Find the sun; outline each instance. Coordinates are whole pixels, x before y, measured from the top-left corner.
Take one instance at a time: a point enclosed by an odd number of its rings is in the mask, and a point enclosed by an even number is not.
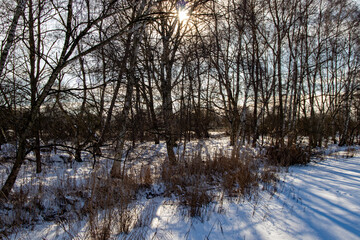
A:
[[[178,12],[178,18],[180,22],[184,22],[188,20],[190,16],[189,15],[189,11],[187,9],[183,8],[184,9],[179,9]]]

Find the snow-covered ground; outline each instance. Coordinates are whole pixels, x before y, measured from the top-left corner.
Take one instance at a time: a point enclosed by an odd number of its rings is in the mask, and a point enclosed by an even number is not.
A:
[[[280,185],[278,193],[273,196],[265,193],[255,202],[228,202],[223,205],[219,214],[218,207],[214,206],[215,211],[209,210],[207,218],[202,221],[195,219],[185,219],[173,206],[162,203],[154,203],[156,208],[153,221],[149,227],[147,239],[360,239],[360,151],[358,149],[349,155],[349,151],[340,151],[325,157],[324,160],[305,166],[294,166],[289,168],[289,172],[282,174],[283,181]]]
[[[112,236],[112,239],[360,239],[360,148],[347,148],[329,147],[322,157],[306,166],[293,166],[280,174],[280,181],[277,192],[273,195],[265,191],[252,200],[226,199],[218,203],[212,203],[204,211],[203,218],[190,218],[183,208],[168,199],[161,196],[148,199],[144,197],[139,199],[139,219],[133,230],[127,235]],[[63,222],[40,221],[32,227],[21,228],[8,239],[88,239],[90,235],[86,234],[87,224],[85,220],[67,225]],[[73,164],[72,168],[64,169],[64,173],[78,175],[91,174],[91,162]],[[207,148],[218,148],[226,141],[220,140],[196,143],[202,145],[203,151],[207,152]],[[55,182],[60,179],[50,172],[49,177],[52,177]],[[163,155],[164,147],[160,147],[157,154]],[[41,178],[46,180],[47,174],[43,173]],[[25,180],[20,179],[18,182],[25,184]],[[30,179],[29,175],[24,174],[25,178]],[[1,174],[5,174],[5,168],[3,168]],[[57,173],[62,171],[58,168]],[[64,180],[69,178],[63,176]],[[4,179],[4,175],[0,178]]]

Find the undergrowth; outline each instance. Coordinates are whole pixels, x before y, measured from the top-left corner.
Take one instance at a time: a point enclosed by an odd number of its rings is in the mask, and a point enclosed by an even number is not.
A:
[[[190,217],[202,217],[202,216],[210,202],[220,202],[222,194],[219,195],[219,191],[224,192],[227,197],[233,198],[256,197],[260,190],[276,191],[277,175],[277,168],[269,166],[262,161],[253,152],[248,149],[244,149],[240,154],[229,154],[227,155],[222,152],[218,152],[212,157],[203,158],[198,155],[193,155],[175,165],[165,162],[162,167],[162,181],[166,187],[166,196],[174,196],[178,198],[181,205],[188,207]]]
[[[270,164],[275,165],[284,166],[286,167],[297,164],[304,165],[309,164],[311,155],[311,151],[310,147],[306,147],[294,144],[290,146],[281,146],[277,145],[271,146],[266,149],[265,157],[266,157]]]
[[[40,180],[35,177],[29,178],[27,184],[23,184],[18,188],[14,189],[6,202],[0,202],[0,239],[5,239],[12,234],[16,233],[19,229],[25,227],[30,229],[39,223],[48,221],[55,222],[70,238],[85,239],[108,239],[111,235],[123,233],[129,233],[138,220],[138,211],[135,202],[138,192],[152,185],[152,180],[149,166],[141,166],[140,170],[129,169],[118,179],[109,178],[105,168],[99,168],[94,170],[90,175],[86,176],[80,181],[76,181],[73,176],[65,174],[57,176],[57,180],[51,185],[44,184],[45,180]],[[73,224],[84,220],[87,224],[87,232],[82,236],[77,236],[76,230],[73,229]]]
[[[195,153],[183,158],[174,165],[165,160],[159,168],[153,168],[149,165],[144,164],[132,165],[124,169],[122,176],[116,179],[109,177],[107,166],[98,167],[83,176],[80,180],[69,174],[64,173],[56,177],[56,181],[47,184],[45,179],[34,177],[26,180],[27,182],[14,190],[7,202],[0,203],[0,237],[5,238],[24,227],[32,227],[39,223],[46,221],[55,222],[70,238],[85,239],[107,239],[114,235],[127,234],[142,225],[151,223],[151,219],[145,219],[141,212],[142,206],[137,201],[146,191],[146,199],[161,196],[167,198],[185,208],[188,216],[203,218],[208,211],[210,202],[222,204],[224,197],[232,199],[254,199],[263,189],[272,193],[276,192],[278,168],[268,164],[263,158],[259,156],[251,149],[244,148],[237,154],[226,153],[220,151],[211,156],[204,157]],[[73,223],[86,222],[86,230],[79,235]],[[162,190],[155,192],[154,185],[163,186]]]

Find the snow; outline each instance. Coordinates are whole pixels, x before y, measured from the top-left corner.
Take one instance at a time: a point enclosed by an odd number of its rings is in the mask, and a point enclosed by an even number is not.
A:
[[[4,143],[6,144],[1,145],[0,151],[0,155],[4,157],[4,158],[8,158],[15,157],[16,155],[16,147],[13,145],[8,143]]]
[[[224,214],[216,211],[210,211],[209,216],[203,221],[196,219],[185,219],[172,205],[161,204],[151,225],[152,232],[147,239],[185,239],[360,239],[360,153],[358,149],[353,157],[348,158],[343,156],[327,156],[325,160],[305,166],[294,166],[289,168],[289,173],[283,173],[279,192],[273,196],[263,193],[261,197],[254,202],[225,202],[223,208]],[[165,236],[164,238],[158,236]]]
[[[115,235],[110,239],[261,239],[360,239],[360,147],[349,148],[345,147],[329,146],[323,153],[307,166],[291,166],[279,175],[281,180],[275,194],[264,191],[252,199],[231,199],[225,198],[221,201],[209,204],[204,211],[202,217],[190,218],[183,207],[178,205],[175,200],[161,196],[163,186],[154,184],[151,191],[156,195],[148,200],[145,193],[138,199],[136,211],[140,212],[133,230],[128,234]],[[84,176],[89,176],[94,172],[91,161],[69,165],[64,163],[61,153],[50,155],[53,162],[49,169],[40,175],[32,176],[28,169],[22,173],[16,187],[28,183],[34,185],[36,179],[43,179],[44,195],[49,185],[54,184],[60,188],[62,185],[79,186]],[[90,236],[87,232],[88,226],[86,219],[69,224],[63,221],[45,221],[40,219],[34,226],[21,228],[15,233],[9,236],[9,239],[86,239]],[[188,151],[195,146],[201,146],[200,150],[205,154],[210,154],[223,148],[227,151],[231,148],[226,140],[221,138],[189,143],[185,146]],[[154,157],[161,158],[165,155],[164,144],[155,146],[148,143],[139,147],[144,150],[136,154],[154,165]],[[52,203],[56,201],[56,195],[50,194],[43,202],[45,208],[51,208]],[[69,202],[76,202],[81,200],[73,195],[67,195],[63,197]],[[111,161],[102,161],[104,169],[109,169]],[[5,167],[0,165],[1,179],[4,179]],[[183,153],[183,146],[179,145],[178,154]],[[66,183],[70,175],[75,183]],[[76,203],[83,206],[83,201]]]

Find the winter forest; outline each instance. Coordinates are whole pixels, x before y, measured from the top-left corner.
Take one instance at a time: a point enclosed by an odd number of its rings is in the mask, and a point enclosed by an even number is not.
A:
[[[1,42],[0,77],[0,238],[9,239],[314,239],[360,239],[359,221],[360,187],[360,2],[352,0],[87,0],[0,0],[0,38]]]

